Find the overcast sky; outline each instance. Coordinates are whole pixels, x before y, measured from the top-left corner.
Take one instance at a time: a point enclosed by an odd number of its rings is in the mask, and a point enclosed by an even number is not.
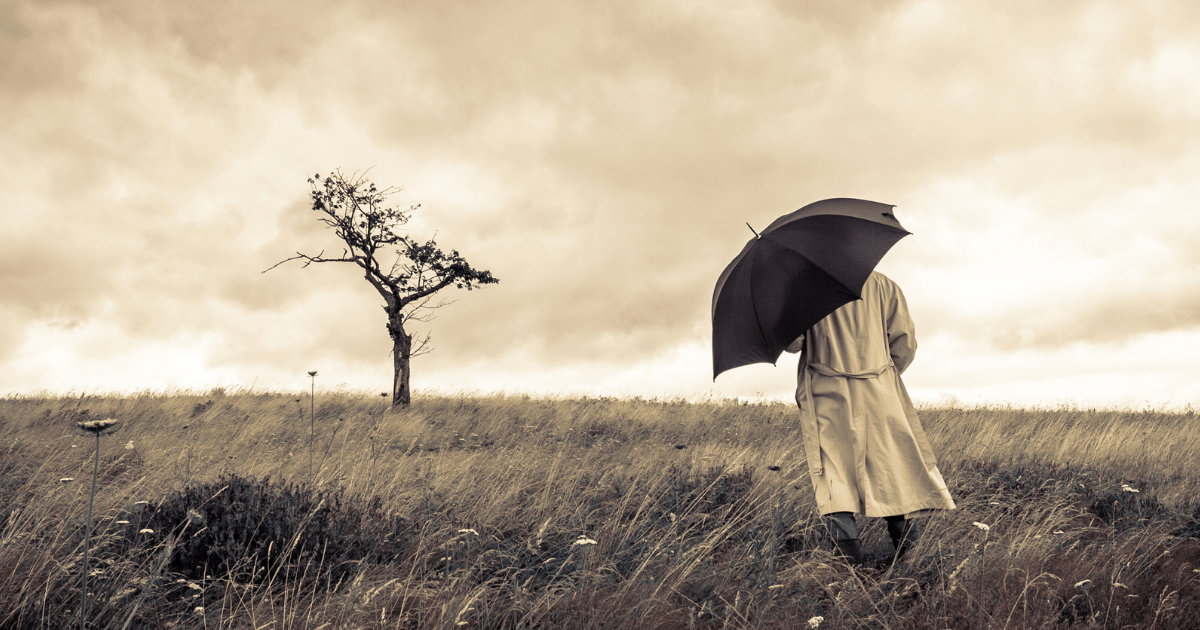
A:
[[[1200,404],[1200,5],[1189,0],[1149,2],[621,1],[598,2],[0,1],[0,393],[230,387],[307,389],[309,370],[319,370],[318,386],[385,391],[391,380],[390,346],[379,296],[350,265],[289,265],[259,273],[295,252],[341,251],[309,208],[307,176],[366,170],[379,186],[402,186],[395,205],[422,204],[408,227],[497,275],[500,284],[457,294],[427,327],[436,350],[414,362],[415,389],[658,396],[792,396],[797,358],[737,369],[712,382],[709,309],[716,277],[758,227],[819,198],[854,197],[889,203],[910,232],[878,267],[905,289],[921,347],[904,380],[917,400],[1130,406]]]

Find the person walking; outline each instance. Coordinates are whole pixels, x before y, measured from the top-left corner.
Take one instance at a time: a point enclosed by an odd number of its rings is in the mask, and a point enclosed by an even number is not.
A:
[[[854,514],[884,518],[898,558],[914,544],[918,534],[913,519],[956,508],[900,375],[912,363],[917,345],[906,301],[898,285],[881,273],[872,272],[863,287],[862,299],[849,302],[822,319],[786,349],[800,354],[796,400],[800,409],[803,439],[818,509],[839,552],[856,564],[865,561]]]

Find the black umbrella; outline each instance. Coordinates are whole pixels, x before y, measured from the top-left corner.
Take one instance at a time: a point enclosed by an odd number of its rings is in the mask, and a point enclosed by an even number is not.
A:
[[[909,234],[891,213],[894,206],[865,200],[840,198],[817,201],[778,219],[750,241],[722,273],[716,285],[712,306],[714,379],[724,371],[743,365],[766,362],[774,364],[787,346],[816,323],[846,303],[859,298],[867,278],[884,255],[900,239]]]

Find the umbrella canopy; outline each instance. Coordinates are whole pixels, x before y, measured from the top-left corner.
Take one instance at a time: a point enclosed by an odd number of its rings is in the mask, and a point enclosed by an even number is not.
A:
[[[722,273],[716,285],[712,307],[714,380],[721,372],[744,365],[763,362],[774,363],[789,344],[830,313],[852,300],[860,299],[864,283],[887,251],[908,233],[893,216],[892,205],[857,199],[838,198],[818,201],[777,219],[747,244]]]

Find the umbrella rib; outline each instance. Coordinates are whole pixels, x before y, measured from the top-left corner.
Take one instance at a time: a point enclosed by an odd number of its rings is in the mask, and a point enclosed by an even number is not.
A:
[[[766,333],[763,329],[760,314],[756,303],[752,298],[750,301],[755,315],[754,320],[758,331],[760,335],[761,342],[764,347],[768,347],[768,342]],[[749,277],[749,285],[753,286],[754,267],[752,259],[748,265]],[[750,251],[750,255],[756,258],[761,248],[756,248]],[[772,361],[772,365],[776,365],[777,359]]]

